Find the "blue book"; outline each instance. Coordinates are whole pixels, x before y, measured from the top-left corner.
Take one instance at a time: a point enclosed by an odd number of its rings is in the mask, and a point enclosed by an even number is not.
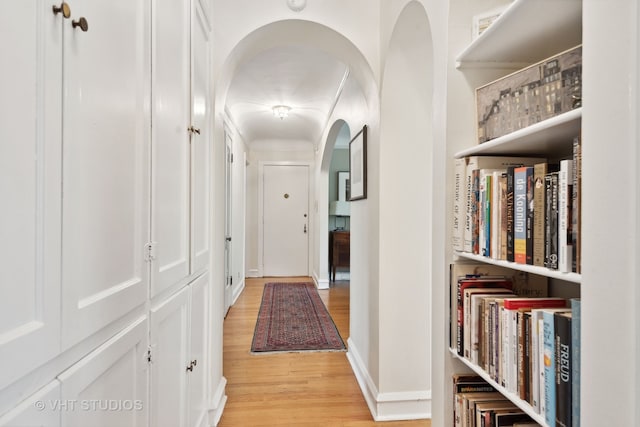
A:
[[[570,311],[570,309],[564,308],[548,309],[543,310],[543,347],[544,369],[544,402],[543,404],[544,410],[545,421],[548,427],[556,427],[556,383],[555,360],[555,337],[554,314],[563,311]]]
[[[572,323],[571,321],[572,329],[571,333],[572,339],[572,415],[572,427],[580,427],[580,338],[581,300],[578,298],[573,298],[571,301]]]

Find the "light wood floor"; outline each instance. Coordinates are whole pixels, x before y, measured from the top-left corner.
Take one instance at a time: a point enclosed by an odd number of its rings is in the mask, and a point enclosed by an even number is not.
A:
[[[360,427],[380,425],[391,427],[431,427],[429,420],[385,422],[374,422],[344,352],[290,353],[259,355],[253,355],[249,353],[264,284],[269,281],[310,281],[309,278],[272,279],[247,279],[245,290],[236,303],[230,310],[224,322],[224,365],[223,372],[228,382],[226,388],[228,399],[218,427],[288,426],[311,426]],[[349,285],[339,282],[329,290],[319,290],[320,294],[331,314],[345,343],[349,335]]]

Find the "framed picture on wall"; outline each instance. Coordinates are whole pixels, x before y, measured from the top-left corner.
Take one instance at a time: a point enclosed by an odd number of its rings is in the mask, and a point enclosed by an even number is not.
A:
[[[366,199],[367,195],[367,126],[365,125],[362,129],[349,143],[349,164],[350,168],[349,187],[350,196],[348,200],[352,201]]]

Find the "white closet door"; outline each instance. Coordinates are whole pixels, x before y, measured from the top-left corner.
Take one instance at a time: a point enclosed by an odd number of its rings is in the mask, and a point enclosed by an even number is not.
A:
[[[201,133],[192,134],[192,199],[191,203],[192,215],[192,243],[191,247],[192,265],[191,271],[196,272],[206,267],[209,261],[210,239],[210,172],[212,139],[211,124],[212,117],[211,113],[210,60],[208,41],[208,32],[204,18],[200,9],[194,2],[192,34],[192,104],[191,109],[193,126]]]
[[[207,325],[209,293],[209,275],[205,273],[188,286],[191,288],[190,303],[190,346],[189,363],[193,364],[188,376],[188,415],[187,426],[192,427],[202,426],[207,413],[206,396],[206,376],[209,371],[207,354],[208,342],[208,330]]]
[[[150,385],[151,389],[150,425],[156,427],[184,427],[186,422],[186,395],[188,356],[189,326],[189,287],[187,286],[160,305],[151,309],[151,339],[152,357]]]
[[[0,14],[0,33],[6,36],[0,46],[0,56],[3,62],[0,82],[0,219],[0,358],[3,362],[0,368],[0,389],[56,355],[60,349],[59,329],[60,255],[61,116],[60,111],[62,91],[60,86],[62,67],[61,59],[62,15],[54,15],[50,4],[32,0],[24,0],[6,5],[11,8]]]
[[[62,425],[66,427],[113,427],[117,426],[138,427],[148,426],[147,378],[148,364],[146,360],[146,354],[148,346],[148,321],[146,317],[142,317],[57,377],[61,383],[61,398],[66,407],[61,409]]]
[[[63,153],[62,320],[63,347],[67,348],[124,315],[145,302],[148,291],[148,277],[144,256],[144,248],[149,236],[149,83],[149,8],[147,2],[124,0],[98,1],[78,0],[73,3],[72,18],[64,22],[64,91],[63,127],[64,143]],[[80,26],[73,27],[71,21],[82,17],[88,22],[88,31],[82,31]]]
[[[152,237],[156,254],[152,270],[151,295],[155,296],[189,275],[190,192],[190,153],[188,128],[190,124],[190,48],[189,31],[190,9],[188,0],[172,1],[153,1],[152,104]]]

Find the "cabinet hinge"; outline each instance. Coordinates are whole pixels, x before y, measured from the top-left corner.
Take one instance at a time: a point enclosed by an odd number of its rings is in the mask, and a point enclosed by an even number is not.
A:
[[[145,259],[145,261],[150,262],[156,259],[156,249],[157,243],[155,242],[150,242],[145,245],[144,255]]]

